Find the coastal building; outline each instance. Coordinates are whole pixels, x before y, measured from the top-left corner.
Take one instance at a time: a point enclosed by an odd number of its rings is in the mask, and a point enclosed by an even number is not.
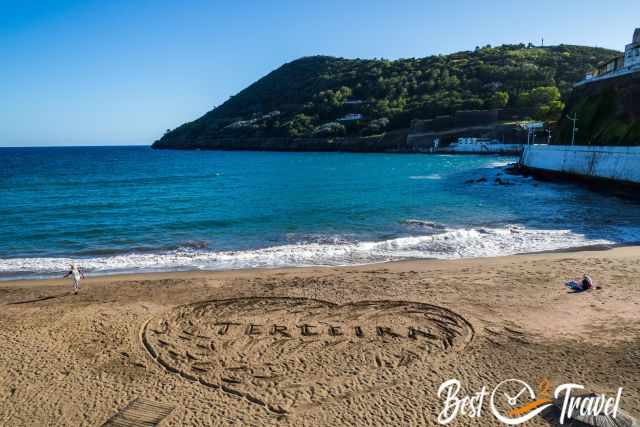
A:
[[[640,71],[640,28],[636,28],[634,32],[631,43],[626,45],[624,54],[613,58],[598,65],[596,69],[588,72],[583,80],[576,83],[577,86],[600,80],[612,78]]]
[[[457,141],[436,150],[441,153],[458,154],[483,154],[506,155],[520,155],[525,145],[520,143],[506,143],[496,138],[476,137],[459,137]]]
[[[455,142],[445,147],[440,148],[436,151],[443,153],[462,154],[487,154],[510,155],[519,155],[522,151],[525,145],[521,144],[506,144],[496,139],[487,138],[465,137],[461,137]]]
[[[640,28],[637,28],[634,33],[632,43],[628,44],[625,49],[624,65],[627,67],[640,66]]]

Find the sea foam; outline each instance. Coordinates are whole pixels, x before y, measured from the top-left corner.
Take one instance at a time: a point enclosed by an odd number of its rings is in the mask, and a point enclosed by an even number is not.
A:
[[[332,266],[364,264],[407,259],[451,259],[498,256],[530,252],[537,252],[593,245],[608,245],[620,242],[606,239],[590,239],[581,234],[567,230],[530,229],[514,225],[501,228],[445,228],[432,234],[397,238],[379,241],[344,242],[338,243],[315,242],[290,244],[242,251],[214,251],[203,248],[184,248],[155,253],[135,253],[79,259],[63,258],[13,258],[0,260],[0,277],[5,280],[20,277],[49,277],[63,273],[73,260],[89,273],[97,274],[197,270],[221,270],[258,267],[265,268],[307,266]],[[630,233],[635,237],[639,233]]]

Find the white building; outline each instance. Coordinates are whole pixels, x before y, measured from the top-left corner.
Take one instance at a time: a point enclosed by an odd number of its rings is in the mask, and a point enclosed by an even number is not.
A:
[[[637,28],[634,33],[632,43],[626,45],[625,52],[624,67],[640,66],[640,28]]]
[[[457,142],[452,143],[445,147],[436,150],[439,152],[444,153],[471,154],[500,154],[515,155],[520,154],[524,146],[523,144],[506,144],[502,143],[498,140],[486,138],[481,138],[467,137],[465,138],[459,138]]]

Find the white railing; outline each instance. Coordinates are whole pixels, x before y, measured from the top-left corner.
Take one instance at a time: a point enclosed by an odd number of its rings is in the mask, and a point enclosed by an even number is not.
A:
[[[582,86],[583,85],[597,81],[599,81],[617,77],[635,72],[640,71],[640,64],[635,64],[628,67],[625,67],[605,74],[587,79],[582,80],[574,84],[574,87]]]

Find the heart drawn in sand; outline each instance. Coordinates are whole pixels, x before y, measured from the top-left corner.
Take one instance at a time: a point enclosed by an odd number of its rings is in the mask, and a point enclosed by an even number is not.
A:
[[[150,319],[144,326],[141,333],[145,349],[163,368],[184,378],[244,398],[273,412],[283,414],[319,405],[346,396],[395,385],[402,375],[441,358],[451,357],[462,351],[473,338],[473,328],[463,317],[445,308],[420,303],[389,301],[372,301],[337,305],[329,302],[300,298],[244,298],[203,302],[179,307],[160,317]]]

